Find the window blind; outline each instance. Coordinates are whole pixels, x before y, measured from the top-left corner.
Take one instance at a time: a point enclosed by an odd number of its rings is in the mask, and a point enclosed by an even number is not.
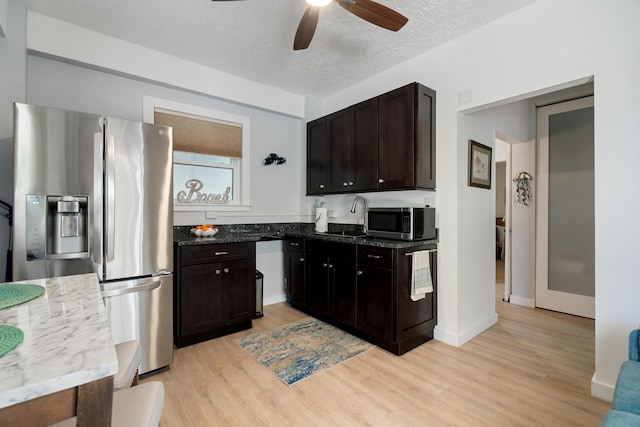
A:
[[[162,109],[154,109],[154,123],[173,127],[173,134],[174,150],[227,157],[242,158],[242,125],[234,123],[217,120],[211,118]]]

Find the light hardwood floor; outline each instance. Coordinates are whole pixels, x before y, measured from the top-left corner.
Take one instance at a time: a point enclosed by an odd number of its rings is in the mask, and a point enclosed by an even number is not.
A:
[[[433,340],[399,357],[378,348],[373,349],[340,365],[314,375],[288,387],[244,351],[234,340],[241,336],[269,329],[301,319],[307,316],[283,303],[264,307],[264,317],[255,321],[252,329],[174,351],[175,360],[170,370],[147,378],[141,382],[162,380],[166,393],[162,423],[163,427],[178,426],[598,426],[611,404],[590,396],[590,383],[594,370],[594,324],[592,320],[541,310],[527,308],[503,302],[503,283],[496,288],[496,310],[499,316],[498,324],[458,348]],[[497,281],[503,273],[500,261],[497,268]]]

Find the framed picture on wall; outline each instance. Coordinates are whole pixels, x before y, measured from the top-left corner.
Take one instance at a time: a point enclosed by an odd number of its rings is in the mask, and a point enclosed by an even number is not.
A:
[[[479,143],[473,140],[469,140],[468,161],[468,185],[471,186],[490,189],[491,187],[492,148]]]

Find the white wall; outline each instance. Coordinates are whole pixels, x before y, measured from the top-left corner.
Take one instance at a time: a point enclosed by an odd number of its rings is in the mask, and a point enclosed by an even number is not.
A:
[[[9,0],[0,0],[0,37],[5,37],[7,33],[8,16],[9,14],[8,10],[9,8]]]
[[[512,232],[511,239],[511,250],[512,264],[511,275],[512,283],[510,299],[512,303],[529,307],[535,307],[535,218],[536,206],[535,187],[536,183],[535,176],[535,141],[531,140],[524,143],[512,144],[512,174],[524,171],[532,175],[534,179],[530,184],[533,196],[528,206],[516,202],[512,194],[511,209],[511,228]]]
[[[26,12],[24,5],[17,1],[5,2],[7,18],[4,28],[5,37],[0,37],[0,59],[2,63],[0,70],[0,200],[13,206],[13,102],[24,102],[25,98],[26,64],[25,22]],[[1,215],[0,220],[0,282],[5,282],[6,260],[6,255],[9,244],[10,229],[7,220]],[[0,208],[0,214],[4,214],[5,210]]]
[[[82,63],[95,68],[105,68],[121,74],[131,75],[151,81],[159,81],[171,86],[183,88],[193,92],[216,96],[220,98],[297,117],[304,117],[305,101],[301,96],[249,80],[239,78],[232,75],[127,42],[33,12],[29,12],[27,31],[28,48],[33,51]]]
[[[488,236],[475,233],[475,228],[459,228],[460,224],[476,222],[476,210],[463,209],[459,204],[465,199],[461,176],[466,150],[459,145],[465,140],[457,136],[457,112],[531,97],[591,76],[595,76],[596,276],[596,373],[591,384],[594,395],[609,397],[621,363],[626,357],[626,335],[638,325],[637,305],[640,295],[634,258],[640,251],[640,223],[634,218],[640,207],[640,199],[628,196],[637,193],[634,160],[640,156],[640,145],[636,142],[640,129],[640,123],[635,116],[640,109],[640,87],[635,81],[640,72],[640,56],[637,49],[640,31],[636,21],[640,15],[640,3],[634,0],[616,0],[612,2],[569,0],[561,1],[541,0],[531,5],[413,60],[400,65],[326,99],[324,105],[326,113],[415,79],[438,91],[437,132],[437,162],[438,204],[440,212],[440,266],[439,337],[461,337],[468,323],[463,320],[479,316],[474,310],[464,311],[464,300],[458,296],[472,292],[476,281],[462,276],[471,261],[466,248],[485,247]],[[458,92],[471,90],[471,103],[457,106]],[[475,271],[484,282],[494,273],[489,263],[486,268]]]

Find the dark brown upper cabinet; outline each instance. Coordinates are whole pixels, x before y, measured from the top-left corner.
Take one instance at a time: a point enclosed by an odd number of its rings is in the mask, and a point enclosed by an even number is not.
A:
[[[413,83],[307,123],[307,195],[410,189],[435,189],[435,91],[417,83]]]
[[[322,117],[307,124],[307,194],[326,194],[326,167],[327,145],[325,136],[326,132],[326,118]]]

